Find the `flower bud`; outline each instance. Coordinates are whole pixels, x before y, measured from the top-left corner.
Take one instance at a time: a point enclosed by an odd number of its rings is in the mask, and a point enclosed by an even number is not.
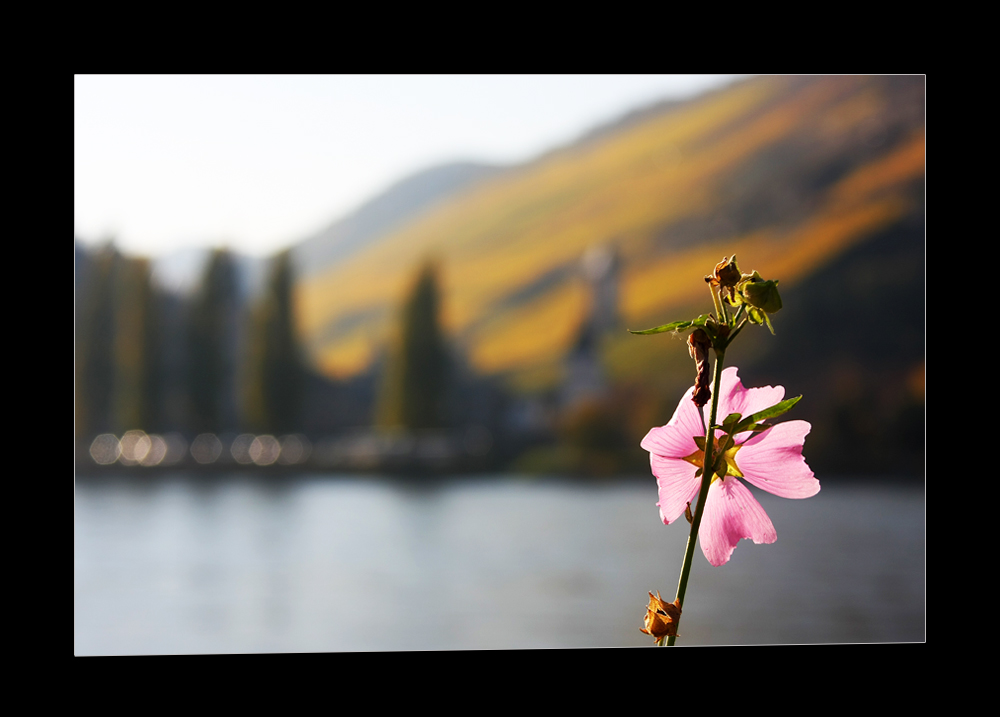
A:
[[[758,273],[755,271],[741,283],[740,293],[747,303],[767,313],[777,313],[782,307],[782,302],[777,288],[778,280],[763,280]]]
[[[650,600],[644,620],[644,626],[639,631],[654,637],[657,641],[667,636],[676,635],[677,625],[681,612],[678,599],[673,603],[668,603],[661,598],[658,592],[655,596],[649,591]]]
[[[742,275],[737,265],[735,254],[731,257],[725,258],[715,267],[714,274],[721,286],[734,286],[742,279]]]
[[[720,287],[720,291],[723,297],[733,298],[735,292],[735,288],[743,277],[736,263],[736,258],[733,254],[731,257],[725,258],[716,265],[712,275],[705,276],[705,281],[711,285]]]

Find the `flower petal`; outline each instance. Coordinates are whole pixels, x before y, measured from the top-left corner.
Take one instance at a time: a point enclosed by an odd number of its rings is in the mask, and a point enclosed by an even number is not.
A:
[[[820,484],[802,456],[802,451],[805,438],[812,426],[806,421],[796,420],[780,423],[761,433],[756,434],[741,446],[736,455],[736,462],[747,481],[761,489],[785,498],[808,498],[819,492]]]
[[[677,407],[673,416],[665,426],[652,428],[641,442],[641,447],[653,454],[670,458],[682,458],[690,455],[699,449],[693,440],[694,436],[703,436],[704,432],[697,408],[691,399],[694,391],[693,386],[685,393]]]
[[[700,528],[700,539],[703,552],[712,566],[720,566],[728,561],[739,540],[746,538],[752,539],[756,544],[776,542],[776,532],[767,514],[745,486],[737,479],[731,476],[721,480],[715,480],[711,485],[705,506],[702,524]]]
[[[689,502],[694,501],[700,489],[701,478],[694,475],[698,470],[695,465],[679,459],[663,457],[651,452],[650,457],[652,471],[657,478],[660,514],[663,523],[668,524],[674,521],[683,513]]]
[[[748,389],[744,388],[738,377],[738,368],[730,367],[723,370],[719,394],[719,404],[717,419],[720,424],[730,413],[738,412],[744,417],[772,406],[782,401],[784,397],[785,389],[781,386],[772,387],[768,386]],[[710,404],[705,406],[706,414],[706,422],[710,414]]]

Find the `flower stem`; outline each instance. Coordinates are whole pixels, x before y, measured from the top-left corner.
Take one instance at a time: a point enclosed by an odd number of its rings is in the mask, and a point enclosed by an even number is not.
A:
[[[734,317],[730,324],[731,327],[735,327],[739,321],[743,314],[745,310],[745,304],[741,304],[738,311]]]
[[[725,321],[727,318],[724,313],[723,305],[719,296],[714,289],[710,285],[709,289],[713,299],[713,302],[717,315],[719,321]]]
[[[684,600],[700,526],[709,489],[712,481],[714,461],[714,429],[716,424],[722,371],[724,360],[724,352],[716,351],[716,358],[709,426],[706,433],[704,467],[697,505],[691,524],[676,595],[679,607],[683,608]],[[671,635],[666,638],[666,646],[674,646],[677,635]],[[679,622],[679,616],[675,622],[675,627]],[[659,645],[663,646],[662,637]]]
[[[742,329],[748,322],[748,318],[745,317],[733,331],[727,339],[727,345],[732,342]]]

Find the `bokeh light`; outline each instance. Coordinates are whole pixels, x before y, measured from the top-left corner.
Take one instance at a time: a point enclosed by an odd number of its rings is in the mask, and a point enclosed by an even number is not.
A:
[[[308,459],[311,452],[311,444],[305,436],[297,435],[286,435],[280,441],[280,453],[278,458],[278,462],[284,465],[294,465],[302,463]]]
[[[166,441],[163,437],[153,434],[148,436],[150,443],[149,449],[140,461],[140,464],[145,467],[150,467],[159,465],[164,459],[168,452],[168,446]]]
[[[200,464],[204,465],[211,464],[217,461],[221,454],[223,449],[222,443],[216,435],[211,433],[204,433],[197,436],[192,442],[190,450],[192,457]]]
[[[129,430],[123,436],[120,442],[121,448],[121,452],[118,461],[124,465],[131,466],[141,463],[145,458],[149,452],[152,446],[152,442],[147,434],[141,430]]]
[[[102,465],[109,465],[115,463],[118,459],[121,452],[120,441],[112,434],[100,434],[93,441],[90,448],[90,454],[95,463]]]
[[[234,439],[230,451],[233,458],[241,465],[248,465],[254,463],[250,455],[250,448],[255,438],[253,434],[246,433],[238,436]]]
[[[278,458],[280,454],[281,448],[280,444],[274,436],[268,435],[262,435],[255,438],[249,449],[250,456],[254,463],[261,466],[272,465]]]

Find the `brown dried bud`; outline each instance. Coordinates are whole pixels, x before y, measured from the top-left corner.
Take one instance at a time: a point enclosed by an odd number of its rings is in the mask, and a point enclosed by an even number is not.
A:
[[[706,276],[705,280],[712,285],[720,287],[720,292],[723,297],[733,297],[735,293],[735,287],[742,280],[742,275],[736,263],[736,257],[734,255],[728,258],[724,257],[722,261],[717,264],[712,275]]]
[[[705,331],[699,328],[692,332],[688,338],[689,355],[696,361],[696,379],[692,401],[700,408],[706,404],[711,396],[711,379],[708,353],[712,346],[711,341]]]
[[[679,600],[669,604],[661,598],[658,592],[655,596],[649,591],[650,600],[644,620],[644,627],[640,628],[640,631],[653,637],[658,641],[664,637],[677,635],[677,625],[681,612]]]

